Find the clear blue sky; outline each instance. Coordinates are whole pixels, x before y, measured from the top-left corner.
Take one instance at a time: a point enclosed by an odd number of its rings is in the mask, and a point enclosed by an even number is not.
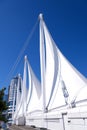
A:
[[[26,53],[28,56],[29,61],[34,71],[38,77],[40,77],[39,60],[39,28],[39,24],[37,27],[34,34],[31,39],[29,44],[22,57],[16,69],[13,74],[11,74],[9,78],[8,75],[22,48],[26,40],[37,20],[39,14],[41,11],[44,15],[44,19],[47,26],[55,42],[62,52],[71,63],[86,77],[87,77],[87,0],[49,0],[51,1],[45,0],[0,0],[0,89],[4,86],[8,87],[10,83],[11,78],[18,74],[20,72],[22,76],[23,70],[23,64],[24,62],[23,57]]]

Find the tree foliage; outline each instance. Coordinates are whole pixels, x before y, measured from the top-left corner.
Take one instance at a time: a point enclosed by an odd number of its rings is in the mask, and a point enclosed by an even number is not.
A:
[[[0,90],[0,119],[1,121],[5,121],[6,123],[7,120],[4,114],[7,109],[8,109],[6,101],[2,100],[4,99],[5,91],[6,88],[4,88]]]

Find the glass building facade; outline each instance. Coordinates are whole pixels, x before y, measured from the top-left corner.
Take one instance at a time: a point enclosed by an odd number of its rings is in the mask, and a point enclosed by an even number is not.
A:
[[[22,80],[20,76],[20,75],[16,77],[14,77],[11,81],[11,82],[9,86],[8,93],[8,123],[10,123],[11,125],[12,121],[12,116],[16,108],[16,101],[17,93],[18,81],[19,83],[19,88],[21,93],[21,80]]]

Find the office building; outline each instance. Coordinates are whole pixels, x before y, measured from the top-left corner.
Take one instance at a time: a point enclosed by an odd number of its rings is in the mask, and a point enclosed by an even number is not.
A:
[[[18,82],[19,84],[19,90],[21,93],[21,82],[22,80],[19,74],[18,76],[13,78],[11,81],[10,86],[9,84],[8,95],[8,123],[12,123],[12,116],[16,108],[16,102],[17,92]]]

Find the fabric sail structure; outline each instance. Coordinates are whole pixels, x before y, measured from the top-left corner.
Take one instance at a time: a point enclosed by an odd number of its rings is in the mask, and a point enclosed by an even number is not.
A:
[[[27,83],[27,78],[29,80],[27,76],[27,56],[25,56],[25,57],[24,61],[25,59],[24,64],[24,71],[23,76],[22,89],[21,95],[20,102],[17,109],[17,118],[22,117],[26,115],[26,111],[27,97],[27,90],[28,92]]]
[[[42,111],[42,107],[41,103],[42,105],[41,91],[41,87],[40,83],[36,77],[28,61],[27,56],[25,56],[24,69],[23,78],[23,82],[21,81],[20,80],[18,81],[17,94],[16,111],[14,113],[14,119],[13,117],[14,122],[21,117],[26,117],[26,115],[32,112],[37,111]],[[22,84],[22,91],[20,94],[19,89],[20,85],[19,87],[20,81]],[[27,84],[27,80],[29,81]]]
[[[46,115],[50,111],[54,112],[54,110],[59,110],[57,109],[66,106],[72,106],[73,101],[75,103],[81,100],[87,99],[87,93],[86,95],[87,87],[87,79],[70,63],[61,52],[52,38],[50,33],[49,32],[43,19],[42,14],[40,14],[40,59],[41,82],[41,84],[39,81],[33,71],[31,66],[30,65],[26,56],[25,55],[24,69],[22,86],[22,90],[21,94],[19,91],[19,87],[18,85],[17,102],[17,108],[14,114],[15,115],[14,117],[18,119],[20,117],[24,117],[28,119],[32,117],[32,119],[34,118],[33,113],[36,114],[35,117],[39,115],[38,114],[37,112],[42,112],[39,114],[43,119],[46,112]],[[27,85],[27,80],[29,81]]]
[[[77,94],[74,98],[74,101],[77,102],[85,102],[85,100],[87,105],[87,83],[84,87],[79,90]]]
[[[86,79],[72,64],[68,61],[57,47],[50,34],[41,15],[40,16],[40,30],[43,30],[41,31],[40,32],[40,36],[41,38],[40,43],[40,47],[41,65],[41,71],[43,72],[41,76],[42,81],[44,81],[44,83],[42,87],[44,91],[43,94],[43,98],[45,101],[45,102],[43,101],[43,105],[45,108],[45,109],[49,110],[60,107],[61,106],[66,105],[65,99],[67,96],[67,104],[70,104],[73,100],[76,95],[77,95],[78,91],[82,88],[87,84]],[[63,88],[66,88],[67,92],[66,96],[64,98],[65,92],[64,94]],[[41,60],[44,59],[43,61]]]
[[[39,81],[36,77],[28,61],[28,67],[30,71],[29,74],[30,72],[29,76],[30,74],[30,78],[31,82],[30,80],[31,83],[29,87],[31,88],[29,94],[28,92],[27,103],[27,109],[26,114],[33,113],[33,112],[42,111],[42,107],[41,103],[42,105],[41,94],[41,86]]]

